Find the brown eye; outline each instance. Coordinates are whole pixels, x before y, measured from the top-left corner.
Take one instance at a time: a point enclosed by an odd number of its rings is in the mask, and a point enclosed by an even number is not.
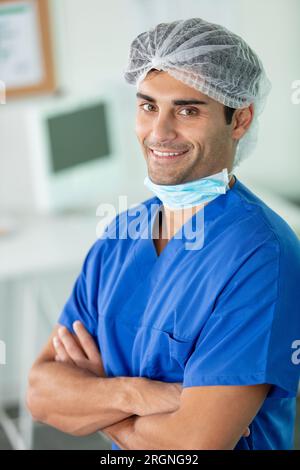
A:
[[[153,110],[154,106],[149,103],[145,103],[141,105],[141,107],[144,111],[148,112]],[[144,107],[149,107],[153,109],[147,109]]]
[[[196,115],[198,111],[199,110],[197,110],[193,108],[183,108],[180,112],[179,114],[181,114],[185,116],[189,116]],[[186,113],[182,113],[182,111],[188,112]]]

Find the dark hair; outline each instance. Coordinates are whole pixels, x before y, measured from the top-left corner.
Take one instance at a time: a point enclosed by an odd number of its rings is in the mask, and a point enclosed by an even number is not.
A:
[[[224,109],[226,124],[231,124],[233,115],[235,110],[234,108],[229,107],[225,105],[224,104]]]

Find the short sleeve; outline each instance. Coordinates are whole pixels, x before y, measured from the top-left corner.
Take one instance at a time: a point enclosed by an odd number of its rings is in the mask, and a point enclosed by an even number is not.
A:
[[[97,304],[98,291],[100,272],[100,263],[98,254],[99,250],[99,241],[97,241],[90,249],[85,258],[83,264],[81,271],[76,279],[71,293],[58,319],[58,323],[67,327],[73,333],[73,323],[77,320],[81,321],[85,327],[95,339],[97,335],[97,325],[98,321]]]
[[[298,288],[299,276],[299,265],[293,270],[292,262],[287,255],[282,256],[279,243],[275,240],[264,244],[254,251],[239,267],[227,282],[215,303],[213,311],[199,335],[194,349],[185,366],[183,387],[203,385],[249,385],[268,383],[273,385],[268,396],[279,397],[296,397],[299,380],[299,365],[292,362],[292,343],[300,337]]]

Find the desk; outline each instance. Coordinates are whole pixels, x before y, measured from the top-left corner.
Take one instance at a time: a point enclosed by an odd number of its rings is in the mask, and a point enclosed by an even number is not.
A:
[[[25,406],[25,393],[27,386],[28,373],[37,353],[37,337],[38,325],[42,318],[46,322],[51,332],[55,321],[52,315],[48,314],[49,310],[55,310],[58,318],[59,312],[47,290],[46,276],[50,274],[67,273],[75,277],[79,272],[87,251],[96,239],[97,216],[73,215],[63,216],[25,216],[17,218],[18,226],[17,230],[9,235],[0,237],[0,282],[2,287],[10,286],[10,292],[13,298],[14,307],[20,316],[19,328],[21,335],[20,344],[15,346],[20,349],[20,378],[19,401],[20,410],[19,427],[6,415],[0,401],[0,417],[1,423],[14,449],[32,449],[33,429],[33,424],[30,416]]]

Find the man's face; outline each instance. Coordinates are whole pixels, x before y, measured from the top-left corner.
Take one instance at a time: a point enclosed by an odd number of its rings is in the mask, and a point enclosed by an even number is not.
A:
[[[179,184],[201,178],[218,172],[225,168],[231,169],[234,156],[234,141],[232,137],[232,125],[226,124],[223,105],[198,91],[177,80],[165,72],[154,71],[149,73],[139,86],[137,96],[136,133],[142,148],[147,165],[149,178],[156,184]],[[165,153],[180,153],[180,155],[171,156],[155,154],[155,150]]]

